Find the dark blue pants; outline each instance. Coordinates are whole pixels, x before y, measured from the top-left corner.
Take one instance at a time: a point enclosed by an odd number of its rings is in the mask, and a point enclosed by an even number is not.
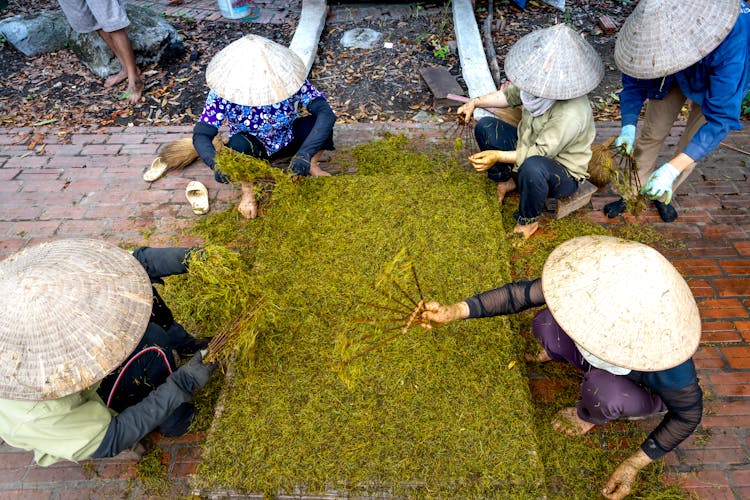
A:
[[[488,178],[497,182],[503,182],[513,179],[516,183],[520,196],[519,209],[514,213],[514,217],[520,225],[529,224],[537,220],[543,211],[547,198],[561,198],[572,195],[578,189],[579,183],[571,176],[563,165],[552,159],[541,156],[530,156],[524,161],[514,173],[512,164],[496,164],[487,171]],[[494,150],[509,151],[516,149],[517,137],[517,128],[493,117],[483,117],[475,127],[475,136],[480,150]]]

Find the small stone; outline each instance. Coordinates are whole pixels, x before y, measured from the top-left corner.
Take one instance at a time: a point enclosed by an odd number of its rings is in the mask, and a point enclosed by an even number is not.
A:
[[[369,49],[375,47],[375,44],[379,42],[383,35],[379,32],[368,28],[355,28],[344,33],[340,41],[341,45],[347,48],[356,48]]]

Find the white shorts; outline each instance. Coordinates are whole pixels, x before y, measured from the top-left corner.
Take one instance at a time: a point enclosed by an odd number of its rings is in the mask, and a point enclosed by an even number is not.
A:
[[[73,30],[79,33],[86,33],[96,31],[100,29],[106,32],[113,32],[127,27],[130,23],[125,10],[125,0],[57,0]]]

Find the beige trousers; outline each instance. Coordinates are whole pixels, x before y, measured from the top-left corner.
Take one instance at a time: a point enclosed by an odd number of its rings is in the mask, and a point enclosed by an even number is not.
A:
[[[667,137],[687,99],[679,87],[675,86],[662,100],[654,99],[649,100],[646,105],[645,118],[640,126],[636,140],[633,154],[638,166],[638,174],[641,185],[645,185],[650,175],[655,169],[658,156]],[[685,130],[682,134],[678,143],[675,155],[683,150],[701,126],[706,123],[700,106],[691,102]],[[688,177],[695,167],[695,162],[684,170],[675,181],[673,185],[673,193],[677,190],[678,186]]]

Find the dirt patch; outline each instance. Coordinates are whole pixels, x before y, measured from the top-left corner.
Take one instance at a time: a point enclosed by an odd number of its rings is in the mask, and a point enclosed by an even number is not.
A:
[[[61,128],[94,128],[110,125],[189,125],[195,123],[206,98],[205,67],[216,52],[245,33],[255,33],[288,45],[298,20],[292,14],[285,24],[279,25],[249,23],[196,21],[184,18],[166,18],[182,36],[186,50],[182,57],[145,68],[146,84],[143,102],[131,107],[117,98],[126,85],[104,90],[101,80],[87,70],[68,49],[28,59],[5,42],[0,52],[0,63],[3,85],[0,89],[0,110],[4,127],[52,125]],[[340,121],[412,121],[419,112],[446,114],[450,109],[432,109],[432,95],[419,74],[420,69],[427,66],[444,66],[462,83],[459,60],[451,49],[455,46],[450,5],[397,3],[393,4],[367,4],[369,15],[357,15],[366,5],[329,5],[332,12],[321,36],[318,54],[309,79],[328,96]],[[608,14],[619,27],[634,2],[591,2],[584,0],[569,1],[565,14],[542,2],[530,2],[524,11],[508,0],[496,2],[493,17],[493,38],[500,68],[507,50],[517,39],[531,31],[558,22],[568,22],[584,34],[605,60],[606,75],[602,83],[591,95],[599,119],[618,119],[620,113],[612,94],[620,88],[620,75],[612,59],[615,37],[601,32],[597,23],[600,16]],[[383,35],[381,43],[374,49],[346,49],[340,45],[341,36],[348,28],[373,28]],[[9,7],[0,14],[4,17],[60,8],[54,0],[23,1],[10,0]],[[487,10],[485,2],[477,1],[475,10],[481,31]],[[351,17],[333,15],[337,9],[349,9]],[[393,48],[384,47],[383,42],[393,43]]]

